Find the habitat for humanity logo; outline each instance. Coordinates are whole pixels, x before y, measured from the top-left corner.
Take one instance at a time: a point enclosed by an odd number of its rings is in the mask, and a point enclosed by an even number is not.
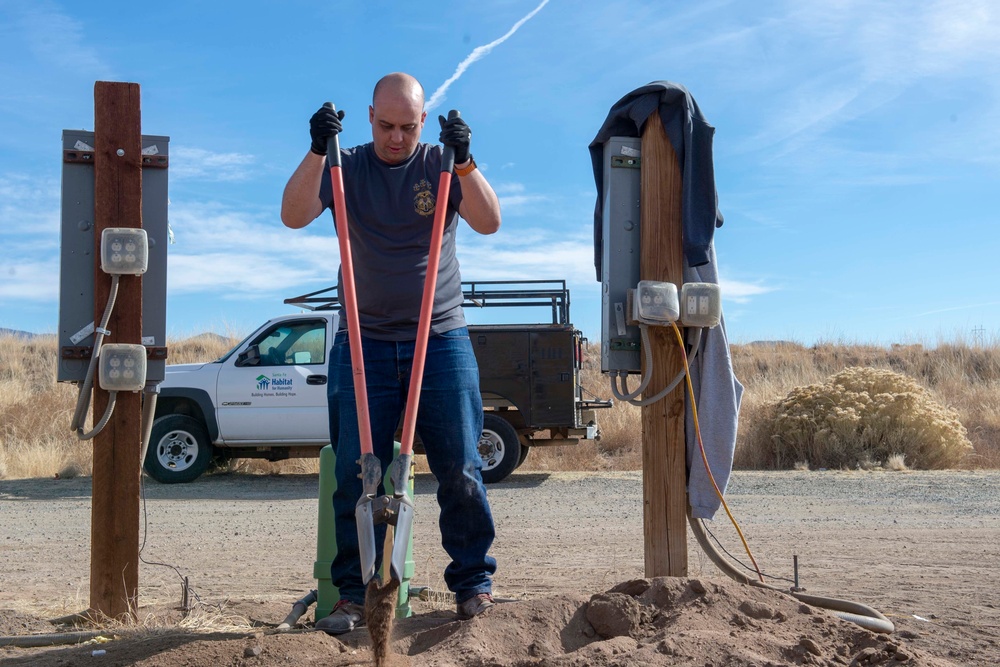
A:
[[[269,376],[262,374],[256,378],[257,385],[257,389],[263,391],[274,390],[278,391],[283,390],[293,390],[293,380],[285,376],[285,374],[279,372]],[[286,395],[280,393],[277,395]]]

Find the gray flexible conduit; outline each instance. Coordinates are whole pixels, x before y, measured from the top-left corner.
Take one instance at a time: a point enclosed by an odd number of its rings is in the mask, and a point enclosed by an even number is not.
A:
[[[10,646],[20,648],[29,648],[82,643],[99,636],[108,635],[108,631],[73,631],[62,633],[12,636],[0,636],[0,646]]]
[[[309,607],[318,600],[317,590],[313,589],[305,596],[294,603],[292,610],[288,615],[276,629],[278,631],[285,631],[289,630],[295,626],[301,616],[305,614]]]
[[[96,372],[100,350],[115,303],[119,288],[120,275],[112,275],[111,286],[107,303],[100,322],[95,329],[93,346],[90,360],[84,382],[81,385],[75,410],[70,427],[72,431],[76,431],[79,439],[84,440],[90,440],[103,429],[113,412],[115,400],[113,393],[103,416],[95,428],[88,433],[84,433],[84,426],[91,401],[92,389]]]
[[[718,550],[709,539],[701,521],[689,515],[688,520],[696,539],[703,550],[717,567],[725,574],[736,581],[747,585],[769,589],[787,594],[808,605],[829,610],[843,620],[849,621],[876,632],[890,634],[895,630],[894,624],[880,612],[866,605],[851,601],[807,594],[800,592],[785,590],[753,579],[733,566]]]
[[[636,400],[638,396],[644,392],[651,378],[653,361],[652,354],[652,347],[649,340],[648,326],[643,324],[640,328],[643,347],[645,351],[646,365],[646,371],[638,388],[632,392],[628,390],[627,381],[628,371],[611,371],[610,376],[612,393],[616,399],[627,402],[640,407],[645,407],[659,401],[675,389],[685,376],[685,371],[681,370],[667,386],[655,395]],[[699,351],[702,334],[702,328],[688,329],[693,332],[692,350],[689,354],[690,363],[695,359]]]

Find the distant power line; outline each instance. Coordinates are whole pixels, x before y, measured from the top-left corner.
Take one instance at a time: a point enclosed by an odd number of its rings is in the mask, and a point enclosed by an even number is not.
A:
[[[984,327],[981,325],[972,329],[973,343],[977,346],[984,346],[985,331]]]

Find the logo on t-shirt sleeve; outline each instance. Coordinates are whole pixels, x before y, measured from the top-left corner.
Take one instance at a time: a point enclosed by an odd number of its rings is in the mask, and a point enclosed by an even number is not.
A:
[[[425,179],[422,179],[412,187],[415,193],[414,200],[414,208],[417,213],[423,216],[428,216],[433,214],[435,206],[435,198],[432,189],[431,183]]]

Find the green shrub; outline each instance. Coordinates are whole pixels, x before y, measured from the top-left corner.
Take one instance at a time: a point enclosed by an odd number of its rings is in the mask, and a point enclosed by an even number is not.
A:
[[[766,413],[771,422],[762,429],[770,434],[770,451],[759,463],[768,468],[785,469],[805,462],[812,467],[843,468],[881,466],[892,457],[902,455],[910,467],[921,469],[940,469],[954,467],[973,449],[955,411],[938,403],[926,389],[907,376],[885,369],[850,367],[833,375],[825,382],[795,388]]]

